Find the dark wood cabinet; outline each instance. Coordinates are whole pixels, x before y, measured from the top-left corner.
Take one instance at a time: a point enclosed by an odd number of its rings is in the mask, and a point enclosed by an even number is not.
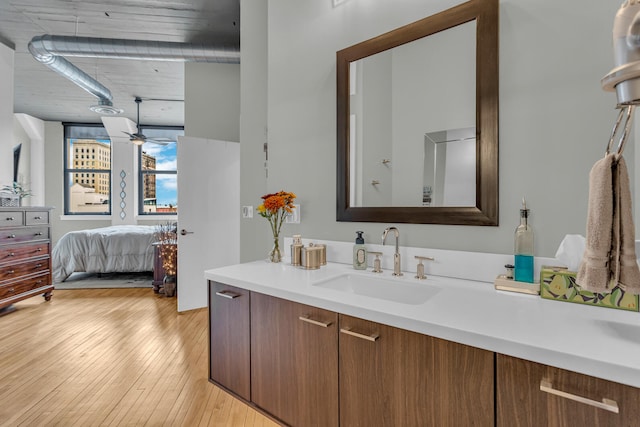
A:
[[[16,302],[33,296],[42,294],[48,302],[51,297],[53,289],[51,270],[49,213],[51,208],[43,207],[13,207],[9,208],[0,208],[0,309],[7,307]]]
[[[439,426],[494,426],[494,354],[495,353],[352,317],[340,315],[339,353],[340,397],[340,426]]]
[[[252,293],[251,298],[251,400],[259,407],[291,426],[320,427],[338,426],[338,317],[336,313],[257,293]]]
[[[250,368],[250,292],[245,290],[209,281],[209,308],[210,332],[209,373],[210,379],[248,401],[251,397]]]
[[[498,353],[496,366],[497,426],[502,427],[536,427],[540,426],[557,427],[589,426],[608,427],[628,427],[640,425],[640,389],[605,380],[504,355]]]

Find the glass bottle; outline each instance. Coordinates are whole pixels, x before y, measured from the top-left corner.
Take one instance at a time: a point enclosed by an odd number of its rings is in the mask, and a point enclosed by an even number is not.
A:
[[[528,220],[529,214],[529,210],[526,206],[526,202],[523,198],[523,206],[520,212],[520,224],[515,231],[515,246],[514,250],[515,258],[515,280],[525,282],[534,283],[534,232]]]

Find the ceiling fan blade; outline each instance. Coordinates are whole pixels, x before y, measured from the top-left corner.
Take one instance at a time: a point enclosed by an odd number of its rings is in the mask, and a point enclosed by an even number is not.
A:
[[[158,139],[152,139],[149,138],[145,139],[145,142],[153,143],[159,145],[163,145],[163,146],[167,145],[171,142],[174,142],[172,141],[165,141]]]

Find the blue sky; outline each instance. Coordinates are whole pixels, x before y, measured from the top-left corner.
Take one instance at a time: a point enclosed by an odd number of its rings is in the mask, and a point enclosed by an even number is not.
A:
[[[156,158],[156,170],[177,170],[177,142],[170,142],[167,146],[150,143],[144,144],[143,151]],[[157,205],[162,206],[170,204],[176,207],[177,201],[177,174],[167,175],[160,174],[156,176],[156,191]]]

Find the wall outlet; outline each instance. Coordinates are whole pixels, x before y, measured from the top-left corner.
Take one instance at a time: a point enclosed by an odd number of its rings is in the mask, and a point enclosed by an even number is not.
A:
[[[253,218],[253,206],[243,206],[242,209],[242,218]]]
[[[301,209],[299,204],[294,204],[295,208],[292,212],[285,217],[285,223],[289,223],[298,224],[300,223],[300,209]]]

